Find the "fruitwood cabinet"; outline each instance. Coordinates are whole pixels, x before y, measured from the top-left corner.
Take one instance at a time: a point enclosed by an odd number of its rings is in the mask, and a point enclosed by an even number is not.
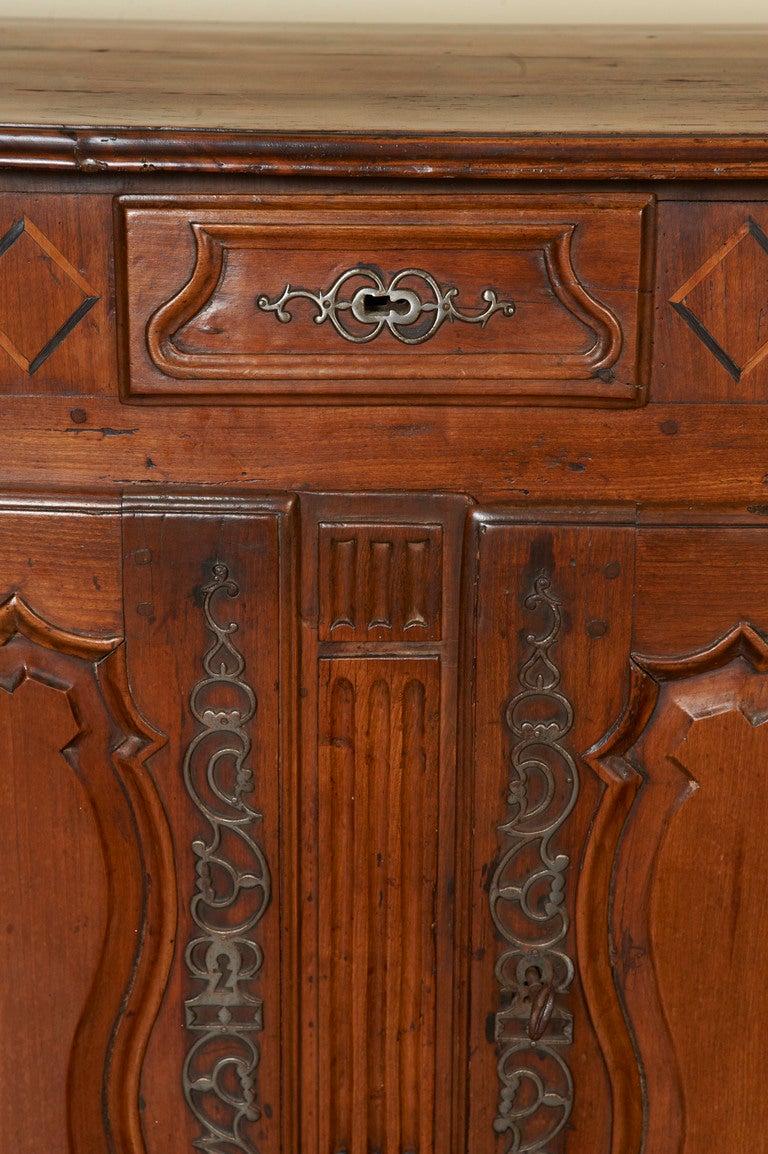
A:
[[[0,176],[0,768],[3,840],[0,1154],[433,1154],[695,1154],[758,1148],[768,1127],[764,821],[768,812],[768,164],[764,30],[238,29],[16,24],[3,26]]]

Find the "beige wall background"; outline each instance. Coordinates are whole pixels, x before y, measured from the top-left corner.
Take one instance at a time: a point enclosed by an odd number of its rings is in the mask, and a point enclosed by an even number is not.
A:
[[[27,17],[47,19],[132,19],[160,21],[243,21],[318,22],[351,21],[357,23],[403,22],[412,23],[627,23],[674,24],[753,23],[768,22],[768,0],[653,0],[469,0],[165,0],[57,0],[0,0],[0,19]]]

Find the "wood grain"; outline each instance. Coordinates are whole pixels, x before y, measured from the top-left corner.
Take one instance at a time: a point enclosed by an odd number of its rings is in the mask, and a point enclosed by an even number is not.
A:
[[[764,1059],[764,1044],[753,1023],[762,1013],[764,992],[758,946],[760,913],[755,900],[763,884],[764,869],[760,829],[764,784],[750,780],[744,769],[759,760],[764,739],[766,650],[764,639],[745,623],[705,650],[673,659],[635,658],[635,691],[618,725],[594,753],[606,769],[638,790],[616,855],[611,926],[617,981],[644,1073],[645,1114],[641,1147],[651,1152],[673,1150],[693,1154],[722,1139],[742,1145],[760,1122],[759,1106],[752,1099],[750,1071]],[[723,1064],[716,1056],[725,1031],[741,1038],[738,1061]],[[638,1125],[627,1149],[640,1149],[641,1131]],[[738,1000],[730,1002],[734,985],[740,990]],[[734,857],[725,854],[723,846],[735,847]]]
[[[766,29],[322,28],[15,23],[0,34],[0,703],[6,974],[0,990],[0,1154],[191,1154],[192,1149],[314,1154],[697,1154],[759,1148],[765,1127],[764,835],[768,518]],[[421,346],[396,341],[396,295],[366,304],[393,323],[366,346],[314,322],[306,296],[282,325],[270,309],[285,286],[316,293],[362,261],[388,284],[400,269],[428,269],[462,309],[512,285],[513,316],[446,322]]]
[[[454,933],[457,683],[460,559],[467,500],[459,496],[301,494],[301,681],[305,691],[301,712],[301,1023],[302,1136],[306,1147],[351,1152],[443,1149],[452,1140],[456,1079],[454,1013],[462,959]],[[393,613],[393,628],[377,625],[367,631],[369,581],[358,582],[357,558],[369,577],[368,545],[393,544],[393,553],[420,539],[434,544],[410,583],[430,628],[405,629],[402,611]],[[332,580],[327,551],[332,541],[354,542],[353,578],[364,626],[328,629],[336,609],[339,586]],[[392,590],[398,598],[409,591],[408,581]]]
[[[70,634],[40,618],[15,595],[0,606],[0,672],[5,720],[12,725],[3,793],[13,807],[3,815],[14,834],[10,882],[3,917],[11,950],[14,983],[4,985],[3,1023],[23,1049],[31,1068],[42,1065],[53,1108],[44,1132],[76,1154],[110,1141],[121,1154],[145,1154],[139,1112],[139,1078],[145,1050],[169,972],[171,953],[168,946],[175,920],[170,831],[145,763],[162,742],[135,710],[125,672],[125,654],[119,640]],[[15,1090],[14,1069],[19,1057],[8,1048],[4,1053],[3,1134],[13,1134],[21,1149],[33,1150],[40,1139]],[[42,758],[44,806],[32,809],[28,780],[30,756]],[[49,1003],[50,993],[63,1003],[63,1023]],[[69,846],[72,826],[83,835],[82,846]],[[74,855],[74,875],[65,868]],[[32,1030],[25,1020],[32,1008]]]
[[[120,240],[125,268],[120,305],[128,335],[122,396],[127,400],[281,400],[285,403],[395,399],[418,394],[438,401],[519,402],[524,398],[630,404],[643,400],[644,366],[638,304],[646,296],[653,223],[653,203],[644,196],[566,200],[488,199],[479,213],[474,198],[432,196],[426,200],[357,197],[270,199],[263,198],[238,208],[229,200],[181,204],[124,199]],[[384,319],[361,320],[360,306],[373,294],[410,293],[397,301],[411,319],[394,312]]]
[[[327,170],[387,171],[426,175],[464,171],[469,161],[476,171],[561,176],[572,170],[587,175],[664,171],[674,178],[686,173],[766,172],[760,146],[766,97],[764,28],[658,29],[471,27],[431,30],[417,27],[306,28],[276,26],[192,27],[120,24],[119,45],[109,24],[55,26],[20,22],[5,25],[0,65],[5,79],[2,119],[6,124],[52,126],[5,136],[3,164],[31,163],[95,170],[102,168],[197,167],[282,170],[314,159]],[[435,140],[426,153],[418,136],[455,134],[450,142]],[[47,85],[57,91],[57,113],[54,121],[46,95]],[[317,159],[317,137],[323,135],[325,159]],[[182,129],[210,130],[201,139]],[[610,99],[605,99],[605,75],[610,76]],[[241,136],[220,137],[221,126]],[[54,127],[61,124],[78,126],[74,133]],[[39,71],[47,83],[30,82]]]
[[[326,1120],[321,1129],[321,1147],[349,1151],[379,1150],[388,1152],[433,1149],[434,1084],[423,1069],[423,1055],[434,1052],[437,1013],[435,915],[439,813],[440,662],[436,657],[420,659],[325,658],[320,668],[318,867],[324,883],[318,895],[321,996],[319,1025],[327,1056],[320,1073],[321,1106]]]
[[[172,977],[143,1068],[142,1091],[147,1154],[211,1137],[211,1128],[240,1135],[245,1150],[278,1151],[293,1125],[295,1046],[291,998],[295,933],[293,894],[296,849],[292,829],[291,709],[281,698],[291,687],[291,618],[283,616],[291,580],[289,503],[281,499],[239,503],[179,495],[171,508],[164,499],[138,498],[127,506],[124,531],[127,657],[137,700],[169,738],[153,766],[174,839],[178,916]],[[253,774],[247,800],[263,817],[248,827],[264,854],[272,883],[267,908],[255,927],[241,935],[264,954],[254,982],[242,976],[252,961],[251,945],[244,944],[240,969],[237,954],[207,954],[207,961],[186,953],[192,942],[207,935],[191,915],[194,902],[219,903],[201,913],[226,928],[248,923],[252,908],[249,885],[234,889],[231,871],[258,872],[253,855],[238,834],[227,798],[235,795],[238,781],[226,750],[242,748],[235,732],[213,729],[205,739],[188,785],[181,771],[187,748],[203,727],[190,708],[194,687],[209,678],[199,692],[199,711],[243,709],[243,693],[230,684],[215,682],[221,660],[229,669],[234,658],[225,651],[207,673],[202,660],[216,644],[203,614],[203,587],[210,583],[214,564],[224,564],[239,593],[218,595],[215,616],[238,625],[231,638],[244,662],[241,678],[255,694],[255,716],[246,723],[251,746],[245,765]],[[186,1059],[203,1034],[194,1028],[197,1013],[215,1028],[217,1014],[189,1008],[209,985],[212,993],[229,980],[231,997],[221,1004],[232,1017],[220,1032],[209,1030],[210,1042],[190,1071],[190,1080],[201,1084],[185,1099],[182,1087]],[[227,1036],[227,1024],[243,1019],[244,996],[262,998],[261,1028],[245,1033],[245,1043],[253,1039],[259,1053],[253,1070],[245,1053],[236,1027]],[[219,841],[219,860],[205,868],[194,846]],[[233,1074],[212,1086],[203,1084],[218,1057]],[[253,1110],[241,1116],[224,1099],[241,1101],[251,1093]],[[210,756],[218,766],[216,787],[209,781],[205,762]],[[208,983],[197,977],[193,966],[212,971]],[[218,814],[228,823],[217,829],[210,820]],[[214,890],[206,900],[206,878]]]
[[[116,373],[110,202],[102,196],[71,199],[49,194],[16,196],[0,193],[0,387],[5,395],[30,393],[113,393]]]
[[[610,715],[609,694],[617,708],[623,697],[630,622],[624,607],[633,582],[633,531],[622,527],[550,525],[542,513],[534,526],[519,523],[513,509],[475,513],[466,580],[476,600],[467,605],[467,664],[472,667],[470,728],[461,788],[467,802],[461,809],[462,883],[470,889],[471,922],[463,928],[469,960],[469,1016],[466,1137],[488,1152],[528,1145],[533,1149],[610,1150],[611,1121],[607,1109],[610,1093],[595,1031],[603,1033],[602,1020],[591,1024],[579,976],[571,983],[560,976],[549,1031],[533,1042],[527,1031],[532,1006],[519,982],[526,965],[547,967],[541,956],[587,952],[590,968],[598,963],[596,943],[577,941],[573,919],[580,853],[598,793],[596,780],[568,760],[600,733]],[[559,872],[550,863],[565,854],[563,900],[550,900]],[[537,581],[547,575],[553,604],[536,595]],[[544,651],[532,647],[532,639],[549,634],[555,639]],[[546,725],[550,720],[560,733],[557,741],[548,745]],[[498,891],[493,919],[488,897]],[[556,624],[551,604],[559,605],[560,623]]]

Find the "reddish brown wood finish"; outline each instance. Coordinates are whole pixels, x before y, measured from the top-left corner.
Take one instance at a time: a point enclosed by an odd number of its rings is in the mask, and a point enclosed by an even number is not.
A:
[[[135,710],[126,678],[124,650],[117,639],[94,639],[68,633],[42,620],[16,595],[0,608],[1,661],[0,682],[12,701],[2,706],[11,734],[4,774],[5,823],[17,830],[3,915],[11,956],[9,982],[4,985],[3,1023],[24,1052],[5,1049],[2,1106],[4,1140],[31,1151],[40,1139],[20,1109],[15,1067],[18,1062],[44,1070],[43,1094],[52,1106],[45,1135],[57,1145],[65,1141],[74,1153],[107,1144],[126,1154],[143,1154],[138,1095],[143,1056],[169,972],[175,905],[172,883],[172,849],[168,825],[145,763],[160,743]],[[30,758],[39,758],[43,781],[29,781]],[[38,789],[48,802],[42,810],[29,804]],[[63,771],[74,780],[57,785]],[[38,925],[44,938],[29,938]]]
[[[635,659],[634,684],[629,706],[615,731],[591,753],[614,789],[639,793],[633,808],[626,812],[622,839],[615,851],[613,907],[609,914],[618,985],[643,1072],[647,1112],[642,1130],[637,1120],[630,1147],[636,1149],[644,1131],[644,1149],[698,1151],[720,1141],[747,1143],[754,1124],[762,1128],[761,1103],[753,1102],[750,1071],[764,1061],[765,1046],[754,1015],[760,1014],[763,998],[760,896],[764,883],[761,820],[766,802],[763,778],[748,772],[762,757],[766,655],[764,638],[744,623],[706,651],[675,659]],[[592,903],[591,888],[611,867],[610,856],[598,865],[594,853],[582,879],[584,908]],[[723,1062],[716,1057],[724,1032],[741,1037],[739,1061]],[[622,1132],[627,1098],[615,1095]],[[731,1003],[733,987],[739,988],[739,999]]]
[[[131,500],[124,519],[124,566],[126,633],[132,683],[140,706],[162,725],[169,741],[154,762],[159,791],[174,832],[179,914],[172,976],[144,1067],[141,1092],[148,1154],[211,1137],[204,1122],[230,1133],[234,1117],[214,1089],[201,1087],[191,1095],[203,1121],[182,1105],[182,1070],[201,1032],[183,1028],[192,1011],[206,1023],[224,1005],[237,1022],[249,996],[263,999],[262,1027],[243,1036],[257,1044],[255,1105],[258,1117],[241,1119],[238,1132],[253,1148],[271,1154],[293,1141],[293,1099],[287,1089],[295,1080],[295,905],[296,847],[292,815],[296,792],[291,749],[292,621],[290,612],[291,564],[290,501],[178,497],[170,504],[159,496]],[[235,771],[223,750],[243,748],[236,731],[212,728],[191,764],[189,785],[181,771],[187,748],[205,726],[191,711],[193,690],[206,678],[211,682],[199,692],[199,710],[244,709],[243,683],[255,694],[254,716],[242,726],[252,745],[243,765],[254,777],[242,796],[263,818],[246,826],[264,855],[271,882],[266,908],[254,927],[242,934],[264,953],[255,981],[241,980],[232,956],[224,952],[201,962],[212,974],[209,984],[196,977],[187,950],[192,942],[207,935],[192,919],[193,895],[206,893],[206,875],[194,846],[215,836],[214,818],[243,818],[243,812],[224,798],[237,797]],[[230,868],[258,874],[256,858],[231,825],[218,828],[220,867],[210,866],[210,883],[222,909],[211,920],[225,929],[250,922],[257,896],[246,885],[234,895]],[[202,663],[216,643],[204,613],[204,589],[212,581],[216,564],[225,565],[238,593],[218,595],[211,612],[226,625],[236,623],[230,639],[245,663],[237,683],[216,679],[221,667],[236,669],[234,655],[218,649],[208,673]],[[210,1030],[211,1040],[191,1070],[190,1081],[208,1075],[217,1056],[237,1060],[244,1052],[235,1032],[228,1038]],[[246,1092],[237,1077],[223,1078],[222,1089],[237,1099]],[[188,1010],[190,1000],[207,992],[214,1011]],[[216,1003],[216,990],[232,994],[228,1002]],[[200,915],[210,921],[206,898]]]
[[[458,601],[463,526],[469,501],[459,496],[340,496],[301,496],[301,683],[306,692],[301,711],[301,911],[303,1146],[308,1149],[365,1150],[369,1144],[390,1154],[409,1149],[442,1151],[453,1142],[457,974],[453,931],[456,794]],[[354,628],[327,631],[340,589],[330,557],[334,539],[355,543],[346,557],[355,570],[341,585],[352,590]],[[399,559],[409,542],[430,542],[425,558],[407,583]],[[406,627],[408,603],[427,606],[428,628]],[[387,582],[379,574],[388,546],[393,563]]]
[[[15,25],[4,30],[0,144],[0,799],[3,839],[0,1154],[193,1154],[697,1154],[759,1148],[765,1128],[764,776],[768,616],[766,271],[768,267],[765,31],[315,30],[177,30],[171,52],[156,28]],[[423,345],[400,345],[390,331],[361,346],[314,322],[305,297],[287,325],[256,304],[292,285],[316,293],[359,262],[379,268],[385,284],[399,269],[427,269],[467,312],[490,289],[515,301],[515,315],[445,323]]]
[[[345,197],[270,202],[263,198],[249,206],[123,201],[125,283],[122,309],[129,340],[123,394],[127,400],[215,399],[357,402],[407,397],[417,390],[422,399],[500,403],[528,398],[632,404],[642,400],[644,373],[638,350],[638,300],[645,295],[652,205],[644,195],[618,199],[488,199],[479,213],[473,199],[432,197],[427,200]],[[357,302],[367,300],[366,292],[393,300],[391,309],[361,321]],[[282,301],[282,293],[299,288],[315,296]],[[461,355],[462,373],[455,374],[456,357]],[[460,318],[488,317],[480,324]]]
[[[113,334],[112,255],[106,239],[110,231],[110,204],[103,196],[67,199],[52,195],[0,196],[0,383],[5,394],[30,392],[59,395],[79,392],[114,393],[116,366]]]

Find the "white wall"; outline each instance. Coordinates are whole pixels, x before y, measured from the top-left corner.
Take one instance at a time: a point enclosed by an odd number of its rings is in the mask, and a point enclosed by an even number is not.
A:
[[[721,23],[768,23],[768,0],[634,0],[164,0],[0,0],[0,19],[17,17],[99,19],[258,21],[312,21],[478,23]]]

